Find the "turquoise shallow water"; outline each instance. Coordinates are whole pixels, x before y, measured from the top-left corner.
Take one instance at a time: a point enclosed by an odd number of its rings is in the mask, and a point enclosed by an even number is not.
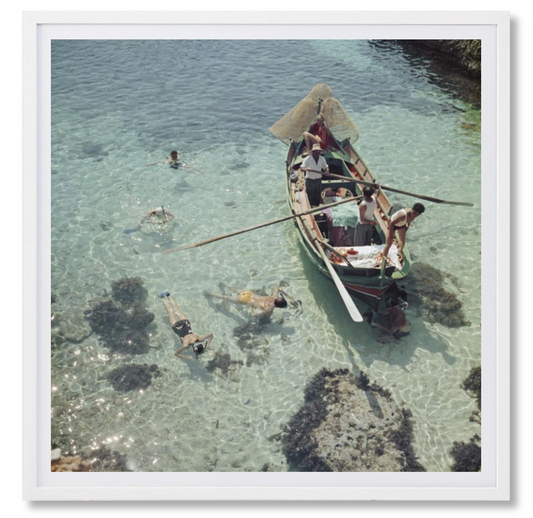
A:
[[[132,357],[110,354],[94,334],[80,343],[67,343],[52,351],[52,425],[75,452],[103,445],[128,456],[131,468],[140,471],[259,471],[266,462],[278,470],[288,470],[278,441],[269,440],[301,405],[305,382],[322,367],[361,369],[413,411],[416,454],[428,471],[449,471],[452,461],[449,452],[453,441],[466,441],[481,428],[467,420],[476,406],[461,388],[461,382],[480,361],[481,264],[479,111],[454,96],[453,87],[434,74],[426,61],[406,57],[398,46],[386,41],[54,41],[52,45],[52,292],[58,297],[53,309],[59,314],[82,312],[122,276],[141,276],[149,295],[145,306],[155,314],[149,353]],[[160,249],[199,240],[286,215],[284,176],[285,148],[267,129],[319,82],[327,82],[362,131],[356,147],[381,183],[446,199],[473,201],[475,208],[426,204],[428,210],[409,231],[408,242],[414,260],[427,262],[460,278],[458,295],[472,326],[455,329],[426,322],[414,308],[406,311],[413,328],[410,336],[388,344],[377,343],[377,331],[351,322],[331,282],[320,276],[306,258],[292,224],[285,223],[188,251],[162,256]],[[219,281],[246,288],[268,287],[284,280],[287,291],[303,302],[304,314],[275,312],[274,322],[263,329],[254,346],[255,361],[248,365],[235,364],[227,375],[204,369],[213,351],[197,362],[183,362],[172,355],[178,344],[157,294],[168,288],[199,334],[214,332],[213,349],[228,353],[233,360],[247,362],[250,352],[241,348],[232,330],[245,321],[246,313],[217,311],[201,293],[218,290]],[[131,363],[157,364],[163,375],[144,391],[118,394],[105,379],[115,367]],[[146,227],[127,236],[123,231],[136,226],[148,209],[163,204],[176,216],[172,224],[157,230]],[[173,148],[182,151],[184,161],[204,174],[143,164],[164,159]],[[396,205],[412,204],[413,198],[390,196]]]

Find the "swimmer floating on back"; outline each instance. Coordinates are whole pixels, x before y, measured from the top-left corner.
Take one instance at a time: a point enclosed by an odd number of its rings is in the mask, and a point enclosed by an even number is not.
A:
[[[177,304],[172,298],[167,290],[159,295],[167,312],[172,330],[180,337],[182,346],[175,352],[175,356],[187,360],[192,360],[193,358],[180,354],[184,351],[189,348],[194,352],[196,359],[207,350],[213,338],[213,334],[209,334],[201,337],[192,332],[191,324],[187,317],[181,312]]]
[[[141,229],[141,228],[144,223],[155,224],[162,224],[167,223],[173,219],[174,215],[167,210],[162,206],[156,208],[149,211],[144,217],[136,228],[124,230],[124,233],[128,235]]]

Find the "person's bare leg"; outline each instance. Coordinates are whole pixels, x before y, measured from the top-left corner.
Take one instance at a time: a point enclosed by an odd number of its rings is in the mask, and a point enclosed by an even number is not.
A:
[[[209,292],[206,292],[207,295],[217,298],[230,301],[230,302],[235,303],[239,303],[239,300],[231,297],[229,296],[217,294]]]
[[[176,317],[173,309],[169,303],[163,297],[162,301],[165,308],[167,312],[169,319],[170,326],[172,327],[176,321]]]
[[[237,293],[244,291],[244,290],[236,288],[222,281],[219,284]]]
[[[174,312],[175,318],[177,320],[187,320],[187,318],[180,310],[177,304],[172,298],[170,295],[168,298]]]
[[[308,132],[304,132],[303,135],[306,145],[308,151],[311,151],[312,147],[313,144],[318,143],[320,144],[321,142],[320,138]]]

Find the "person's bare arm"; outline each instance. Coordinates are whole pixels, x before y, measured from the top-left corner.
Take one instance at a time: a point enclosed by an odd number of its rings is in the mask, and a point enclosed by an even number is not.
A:
[[[175,352],[175,356],[186,360],[192,360],[192,358],[179,354],[182,352],[187,349],[190,345],[191,344],[188,344],[183,346]]]

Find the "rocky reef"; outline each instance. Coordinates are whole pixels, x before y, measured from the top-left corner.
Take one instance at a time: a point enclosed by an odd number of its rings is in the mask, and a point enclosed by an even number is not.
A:
[[[79,456],[62,456],[60,448],[51,451],[51,472],[86,472],[90,471],[90,463]]]
[[[428,76],[428,80],[435,83],[475,106],[480,108],[481,102],[481,40],[395,40],[400,45],[405,53],[406,57],[418,61],[423,60],[432,73]]]
[[[131,354],[141,354],[146,353],[149,347],[149,335],[146,328],[154,319],[154,314],[149,311],[142,305],[147,296],[141,278],[124,278],[113,283],[113,299],[106,299],[93,302],[91,310],[86,311],[86,318],[92,330],[99,335],[103,345],[116,352]]]
[[[481,448],[479,444],[482,439],[475,433],[468,443],[462,442],[454,442],[451,453],[454,459],[454,463],[451,469],[452,471],[467,472],[476,472],[481,470]],[[481,417],[480,413],[481,407],[481,367],[475,367],[470,370],[469,376],[462,382],[462,387],[471,397],[475,398],[478,406],[479,411],[474,411],[468,421],[479,423],[477,424],[481,425]]]
[[[81,455],[63,456],[59,447],[51,451],[51,472],[122,472],[131,471],[128,467],[128,461],[127,457],[115,451],[111,451],[103,447],[86,454]]]
[[[454,464],[452,466],[451,471],[456,472],[477,472],[481,470],[481,447],[475,443],[481,440],[476,434],[468,443],[462,442],[454,442],[451,453],[455,460]]]
[[[304,395],[304,404],[284,428],[281,439],[284,453],[293,470],[304,472],[326,471],[333,472],[380,472],[425,471],[418,461],[412,447],[412,428],[409,411],[400,407],[393,401],[389,392],[371,382],[363,372],[358,378],[346,369],[333,371],[324,368],[307,383]]]
[[[128,458],[125,456],[115,451],[109,450],[105,447],[101,447],[87,455],[86,458],[90,463],[90,472],[126,472],[130,471],[128,464]]]
[[[144,287],[144,283],[140,277],[125,277],[112,283],[112,298],[125,304],[131,304],[144,302],[148,296],[147,291]]]
[[[149,365],[144,364],[142,365],[127,365],[113,369],[108,376],[108,380],[117,392],[127,392],[133,390],[143,390],[152,384],[152,378],[161,376],[161,372],[156,364]]]
[[[479,366],[471,369],[471,370],[467,378],[462,382],[462,387],[467,393],[472,394],[475,398],[477,402],[479,410],[481,407],[481,367]]]
[[[455,294],[447,290],[444,286],[447,281],[456,287],[458,286],[458,281],[453,275],[443,272],[428,264],[422,263],[414,263],[411,268],[410,275],[407,280],[406,286],[409,300],[415,307],[419,307],[422,314],[429,322],[436,322],[449,327],[458,327],[471,325],[471,323],[465,319],[464,311],[462,308],[462,303]]]
[[[216,351],[213,359],[207,362],[206,367],[206,371],[212,373],[218,369],[222,374],[227,375],[232,367],[232,366],[237,365],[243,366],[244,362],[239,360],[232,360],[229,354],[218,351]]]
[[[468,76],[474,78],[481,78],[481,40],[404,40],[408,43],[412,45],[416,44],[430,51],[432,51],[434,58],[454,65],[461,69]]]

